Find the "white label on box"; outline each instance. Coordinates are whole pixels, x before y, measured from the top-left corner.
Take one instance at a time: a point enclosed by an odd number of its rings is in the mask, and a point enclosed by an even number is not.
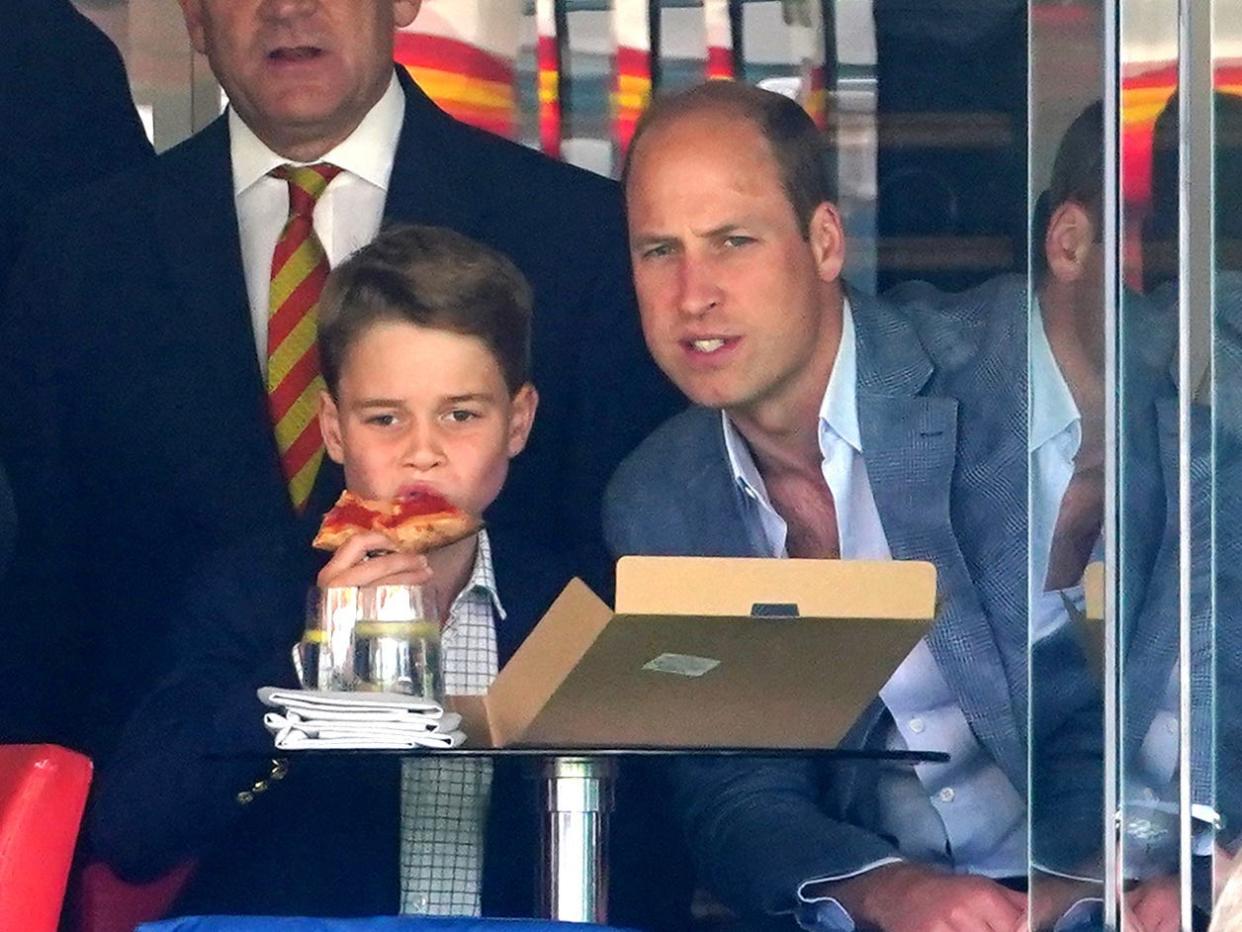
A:
[[[719,660],[695,656],[670,653],[664,653],[644,664],[643,669],[656,672],[669,673],[689,677],[698,677],[703,675],[721,664]]]

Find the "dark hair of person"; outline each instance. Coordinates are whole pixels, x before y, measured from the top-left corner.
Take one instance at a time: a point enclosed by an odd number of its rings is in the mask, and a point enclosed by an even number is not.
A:
[[[1102,225],[1104,168],[1103,159],[1103,119],[1102,102],[1097,100],[1084,108],[1067,129],[1058,147],[1053,166],[1049,187],[1051,206],[1053,210],[1068,201],[1073,201],[1087,210],[1097,231]]]
[[[1037,275],[1042,276],[1047,268],[1045,241],[1052,216],[1061,205],[1067,202],[1074,202],[1086,210],[1094,229],[1096,240],[1102,239],[1104,166],[1103,161],[1103,117],[1102,102],[1097,100],[1084,108],[1068,127],[1057,148],[1048,189],[1039,196],[1033,214],[1031,247],[1032,265]]]
[[[633,161],[645,135],[653,128],[686,115],[714,111],[750,121],[765,139],[777,164],[784,189],[801,227],[804,237],[808,237],[811,217],[819,204],[837,200],[831,148],[823,134],[800,105],[783,95],[735,81],[714,80],[655,100],[640,119],[631,141],[622,175],[622,186],[627,185]]]
[[[482,341],[497,361],[511,395],[530,379],[530,326],[533,294],[524,276],[507,257],[452,230],[430,226],[392,225],[330,273],[320,302],[318,342],[322,371],[330,393],[336,398],[344,358],[362,334],[378,323],[398,322],[475,337]]]

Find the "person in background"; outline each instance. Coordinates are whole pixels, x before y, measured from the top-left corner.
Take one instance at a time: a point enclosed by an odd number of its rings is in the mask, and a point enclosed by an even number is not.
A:
[[[112,173],[144,163],[154,154],[131,97],[123,63],[113,43],[68,0],[0,0],[0,21],[6,24],[0,39],[0,147],[0,202],[6,206],[0,217],[0,295],[20,248],[32,210],[48,198]]]

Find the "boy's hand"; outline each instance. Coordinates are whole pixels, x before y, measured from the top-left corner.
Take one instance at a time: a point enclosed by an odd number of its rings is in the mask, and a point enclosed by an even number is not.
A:
[[[392,551],[392,542],[378,531],[366,531],[354,535],[339,548],[318,574],[317,583],[321,588],[336,586],[358,586],[400,584],[418,585],[428,582],[433,574],[426,557],[421,554]]]
[[[1010,932],[1026,905],[1026,897],[986,877],[950,874],[912,863],[897,863],[879,867],[852,878],[817,885],[804,892],[805,896],[831,896],[837,899],[851,915],[858,926],[882,929],[891,932]]]

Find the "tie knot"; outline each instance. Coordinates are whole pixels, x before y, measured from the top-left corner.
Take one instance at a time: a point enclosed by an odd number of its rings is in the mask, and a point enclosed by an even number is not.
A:
[[[329,184],[342,169],[338,166],[327,163],[317,163],[303,166],[281,165],[271,171],[269,175],[289,182],[290,214],[309,217],[313,214],[314,206]]]

